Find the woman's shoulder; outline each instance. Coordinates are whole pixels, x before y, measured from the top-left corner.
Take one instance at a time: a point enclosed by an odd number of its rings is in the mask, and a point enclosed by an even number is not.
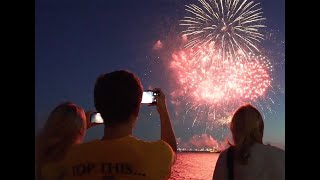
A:
[[[270,151],[272,151],[280,153],[284,153],[285,151],[282,149],[275,146],[269,144],[265,145],[266,144],[260,144]]]
[[[283,149],[270,145],[260,144],[255,144],[254,147],[256,150],[261,151],[264,153],[280,156],[284,156],[285,152]]]
[[[227,155],[227,153],[230,147],[229,147],[227,148],[226,148],[220,152],[219,157],[219,159],[226,159]]]

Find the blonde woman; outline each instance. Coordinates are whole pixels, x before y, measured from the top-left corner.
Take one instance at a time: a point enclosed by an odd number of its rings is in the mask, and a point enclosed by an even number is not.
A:
[[[83,140],[86,133],[87,128],[94,125],[87,122],[86,114],[83,109],[75,104],[68,102],[59,105],[51,112],[43,128],[39,133],[36,138],[36,173],[37,179],[48,179],[55,170],[54,163],[62,160],[64,156],[72,145],[82,143]]]
[[[213,177],[214,180],[233,180],[231,179],[240,180],[285,180],[285,175],[284,171],[285,165],[285,151],[281,149],[268,145],[263,145],[263,139],[264,123],[261,114],[257,109],[250,105],[246,105],[239,108],[235,113],[231,121],[230,129],[233,137],[234,145],[232,145],[221,153],[217,161]]]

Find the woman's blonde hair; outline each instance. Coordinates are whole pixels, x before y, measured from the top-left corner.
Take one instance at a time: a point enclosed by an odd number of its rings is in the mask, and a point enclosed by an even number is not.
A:
[[[86,130],[86,117],[84,112],[82,108],[70,102],[66,102],[59,105],[51,112],[43,128],[39,133],[36,138],[36,161],[41,164],[53,161],[61,160],[66,153],[69,148],[73,144],[81,142],[85,134]]]
[[[241,107],[240,107],[235,113],[232,118],[230,128],[233,137],[235,149],[235,160],[241,163],[242,164],[247,164],[248,160],[250,156],[250,147],[255,143],[263,143],[262,141],[263,137],[264,125],[262,117],[259,111],[254,107],[250,105],[246,105]]]

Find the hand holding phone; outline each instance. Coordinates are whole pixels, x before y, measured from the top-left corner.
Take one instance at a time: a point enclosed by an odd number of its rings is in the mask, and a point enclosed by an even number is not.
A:
[[[166,103],[165,95],[161,89],[160,88],[156,88],[155,87],[154,92],[156,92],[159,94],[155,97],[157,101],[157,110],[161,116],[162,113],[163,114],[168,114]]]

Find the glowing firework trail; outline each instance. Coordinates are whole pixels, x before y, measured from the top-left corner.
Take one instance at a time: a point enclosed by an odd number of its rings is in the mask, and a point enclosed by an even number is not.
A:
[[[251,103],[264,96],[271,84],[271,80],[269,73],[272,69],[271,63],[263,56],[257,56],[251,53],[248,53],[248,57],[239,56],[237,62],[233,62],[228,60],[224,61],[223,60],[224,66],[218,67],[211,65],[210,59],[217,58],[216,55],[202,55],[200,59],[194,56],[192,50],[187,51],[182,51],[173,54],[170,67],[178,85],[176,90],[172,92],[172,97],[181,97],[188,102],[193,102],[188,104],[188,111],[195,110],[197,115],[194,120],[193,125],[198,118],[199,113],[204,114],[210,119],[214,120],[219,118],[222,122],[231,119],[227,117],[237,108],[245,103]]]
[[[249,52],[259,51],[258,47],[255,45],[263,39],[263,34],[259,33],[259,29],[265,27],[264,25],[260,24],[265,18],[263,18],[261,8],[258,8],[259,3],[254,3],[253,1],[245,0],[197,0],[201,3],[201,7],[194,4],[186,5],[186,9],[192,16],[183,17],[185,18],[179,24],[187,28],[182,33],[187,36],[189,40],[185,47],[190,48],[208,46],[212,51],[216,51],[223,60],[228,56],[232,56],[232,60],[238,60],[238,53],[242,52],[246,57]]]

